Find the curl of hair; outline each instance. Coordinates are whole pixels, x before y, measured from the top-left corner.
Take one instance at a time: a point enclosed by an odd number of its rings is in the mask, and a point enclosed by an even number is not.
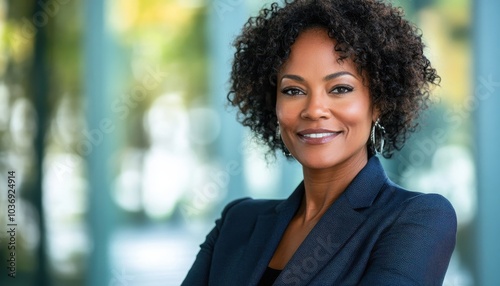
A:
[[[236,49],[230,77],[230,90],[227,96],[229,103],[238,109],[238,121],[251,129],[258,139],[269,147],[270,151],[285,150],[285,146],[280,139],[276,137],[277,119],[275,111],[276,102],[277,76],[279,69],[289,56],[291,47],[298,35],[307,28],[318,27],[326,29],[330,37],[336,40],[335,50],[340,56],[340,61],[349,58],[353,60],[360,74],[364,74],[368,84],[373,103],[380,111],[380,123],[385,129],[385,144],[382,155],[387,158],[391,157],[394,151],[402,148],[410,133],[415,131],[417,124],[416,120],[423,109],[427,108],[432,85],[439,84],[440,78],[425,55],[421,32],[413,25],[405,19],[403,11],[379,0],[298,0],[286,1],[282,7],[277,2],[261,10],[258,16],[250,18],[233,44]],[[373,152],[374,147],[368,142],[368,152]]]

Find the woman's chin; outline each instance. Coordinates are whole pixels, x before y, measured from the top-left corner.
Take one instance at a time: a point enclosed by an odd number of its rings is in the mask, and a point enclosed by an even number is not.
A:
[[[339,156],[325,155],[317,154],[313,154],[309,155],[300,155],[296,157],[297,160],[303,167],[313,169],[326,169],[334,167],[338,165],[343,161],[341,157]]]
[[[332,168],[339,167],[343,165],[349,161],[355,161],[367,159],[367,148],[362,149],[352,152],[341,152],[338,150],[333,151],[331,150],[323,152],[303,152],[296,154],[295,158],[304,168],[315,169],[327,169]]]

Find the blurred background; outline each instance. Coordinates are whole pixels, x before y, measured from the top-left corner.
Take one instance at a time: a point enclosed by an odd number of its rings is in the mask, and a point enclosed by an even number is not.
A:
[[[0,280],[1,285],[179,285],[192,263],[201,243],[226,203],[238,197],[286,198],[301,180],[301,170],[297,163],[284,160],[280,154],[270,163],[266,162],[264,151],[235,120],[235,110],[226,107],[227,82],[233,51],[230,44],[247,18],[272,1],[256,0],[33,0],[14,1],[0,0]],[[403,186],[417,191],[440,193],[449,199],[456,209],[459,223],[457,244],[444,285],[498,285],[500,278],[500,224],[495,218],[500,217],[500,152],[498,146],[500,139],[500,58],[499,53],[500,2],[481,0],[400,0],[393,3],[404,8],[409,19],[421,28],[428,48],[426,52],[442,78],[441,86],[435,90],[433,107],[423,116],[420,129],[403,150],[384,163],[391,178]],[[9,171],[15,171],[16,205],[16,279],[8,277],[7,189]]]

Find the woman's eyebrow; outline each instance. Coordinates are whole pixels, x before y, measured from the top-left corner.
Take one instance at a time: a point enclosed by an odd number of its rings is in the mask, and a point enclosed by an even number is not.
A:
[[[337,73],[330,74],[324,77],[323,81],[328,81],[335,78],[346,75],[353,76],[351,77],[357,78],[356,76],[351,73],[347,71],[341,71],[339,72],[335,72]]]
[[[341,76],[347,75],[357,78],[356,76],[351,73],[347,71],[342,71],[334,73],[328,75],[323,78],[323,81],[328,81]],[[286,78],[294,80],[299,82],[303,82],[306,80],[300,76],[292,74],[286,74],[281,77],[281,81]]]
[[[306,81],[301,76],[290,74],[286,74],[281,77],[281,81],[286,78],[287,78],[297,81],[302,82]]]

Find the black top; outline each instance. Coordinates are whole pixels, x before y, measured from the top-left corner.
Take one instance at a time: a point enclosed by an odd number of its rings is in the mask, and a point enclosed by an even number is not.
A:
[[[264,273],[259,282],[258,286],[271,286],[280,274],[281,272],[281,270],[274,269],[269,267],[267,267]]]

